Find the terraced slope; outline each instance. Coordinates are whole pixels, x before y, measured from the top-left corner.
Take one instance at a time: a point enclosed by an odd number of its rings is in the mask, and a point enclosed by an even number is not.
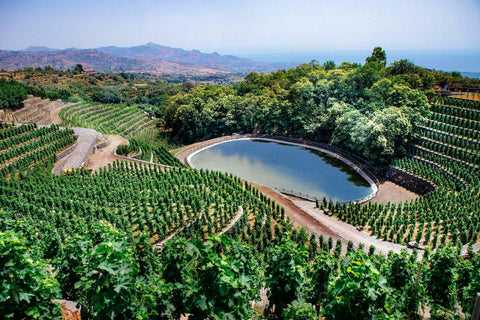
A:
[[[30,96],[25,100],[23,102],[24,106],[20,109],[16,110],[3,110],[0,113],[0,120],[11,123],[12,122],[26,124],[35,123],[43,125],[50,125],[50,112],[55,109],[65,104],[60,100],[54,101],[53,102],[48,99],[44,99],[37,97]]]
[[[23,172],[33,165],[40,162],[53,164],[56,159],[56,154],[72,145],[76,141],[76,137],[71,129],[60,130],[58,126],[44,127],[37,129],[36,124],[23,125],[21,126],[7,125],[0,123],[0,177],[4,177],[14,172],[18,171]]]
[[[456,100],[448,99],[432,106],[432,115],[425,125],[418,128],[421,137],[412,145],[408,156],[394,161],[393,167],[431,183],[435,190],[409,203],[384,205],[378,204],[342,206],[324,203],[319,207],[327,207],[334,211],[336,215],[350,224],[363,226],[374,235],[385,240],[404,244],[413,240],[434,248],[448,244],[461,245],[478,242],[480,233],[480,125],[479,118],[480,103],[466,103],[459,106]]]
[[[94,129],[105,134],[117,134],[122,136],[129,140],[134,148],[119,154],[136,156],[140,159],[145,161],[177,166],[182,166],[165,148],[166,142],[159,137],[160,132],[155,123],[148,115],[139,108],[134,106],[128,107],[117,105],[81,104],[63,108],[60,115],[64,124],[68,126],[72,126],[90,128]]]
[[[144,131],[150,129],[155,128],[155,122],[148,117],[142,110],[137,107],[125,107],[117,105],[81,104],[65,108],[60,112],[60,116],[64,124],[69,126],[84,127],[91,128],[106,134],[118,134],[125,137],[132,136],[137,136]]]

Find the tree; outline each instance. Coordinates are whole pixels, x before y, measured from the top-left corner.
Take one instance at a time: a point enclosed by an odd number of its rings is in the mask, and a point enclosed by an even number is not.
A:
[[[83,73],[84,71],[82,64],[77,64],[74,68],[74,73],[77,74]]]
[[[20,83],[13,80],[8,81],[3,78],[0,78],[0,109],[5,108],[17,108],[21,106],[21,101],[27,98],[27,87]]]
[[[330,60],[328,61],[327,61],[323,64],[323,68],[328,71],[328,70],[332,70],[335,69],[336,66],[334,61]]]
[[[366,63],[369,63],[373,62],[378,63],[384,66],[385,68],[387,60],[386,59],[386,54],[384,50],[380,47],[375,47],[372,52],[372,54],[371,56],[366,58]]]

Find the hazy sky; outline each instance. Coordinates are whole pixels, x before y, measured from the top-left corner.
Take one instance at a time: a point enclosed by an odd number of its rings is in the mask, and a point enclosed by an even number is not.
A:
[[[480,0],[327,0],[268,1],[264,0],[204,0],[200,1],[186,0],[120,0],[116,1],[110,0],[0,0],[0,49],[23,49],[31,45],[42,45],[55,48],[90,48],[109,45],[128,46],[144,44],[150,42],[188,49],[198,49],[204,52],[235,53],[269,52],[277,50],[295,51],[322,50],[364,50],[379,45],[388,50],[403,49],[480,49]]]

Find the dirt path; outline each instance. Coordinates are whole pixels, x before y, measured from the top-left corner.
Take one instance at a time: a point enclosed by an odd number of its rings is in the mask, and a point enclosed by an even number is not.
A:
[[[67,103],[56,107],[52,110],[50,112],[50,124],[61,124],[62,121],[61,120],[59,116],[60,111],[65,107],[72,105],[72,103]]]
[[[332,236],[334,239],[341,238],[341,236],[333,230],[327,226],[319,222],[313,218],[307,213],[296,205],[291,199],[284,195],[276,191],[264,186],[252,183],[251,183],[263,193],[268,196],[277,203],[285,208],[285,213],[291,220],[294,226],[301,227],[305,227],[318,236],[322,233],[326,237]]]
[[[355,248],[362,242],[364,245],[366,251],[371,245],[375,246],[377,253],[387,254],[390,251],[399,253],[401,249],[406,249],[406,246],[401,245],[388,242],[377,238],[364,231],[358,231],[355,227],[332,216],[325,215],[322,210],[315,208],[315,203],[303,200],[294,200],[293,203],[299,208],[300,208],[306,212],[314,219],[320,223],[336,231],[340,237],[353,242]]]
[[[108,144],[103,148],[96,151],[96,153],[92,154],[87,162],[84,167],[87,169],[97,170],[102,167],[104,167],[120,158],[114,154],[118,146],[123,144],[127,144],[127,140],[122,137],[118,135],[108,135]]]
[[[406,201],[410,201],[415,199],[419,197],[419,195],[412,192],[390,181],[381,181],[379,191],[375,198],[369,201],[373,203],[385,203],[389,202],[394,203],[400,203]]]

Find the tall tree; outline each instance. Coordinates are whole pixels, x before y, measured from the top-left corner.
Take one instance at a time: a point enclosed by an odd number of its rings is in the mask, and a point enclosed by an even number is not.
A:
[[[382,64],[385,68],[386,64],[386,54],[384,50],[380,47],[375,47],[372,52],[372,54],[371,56],[366,58],[366,63],[374,62]]]

